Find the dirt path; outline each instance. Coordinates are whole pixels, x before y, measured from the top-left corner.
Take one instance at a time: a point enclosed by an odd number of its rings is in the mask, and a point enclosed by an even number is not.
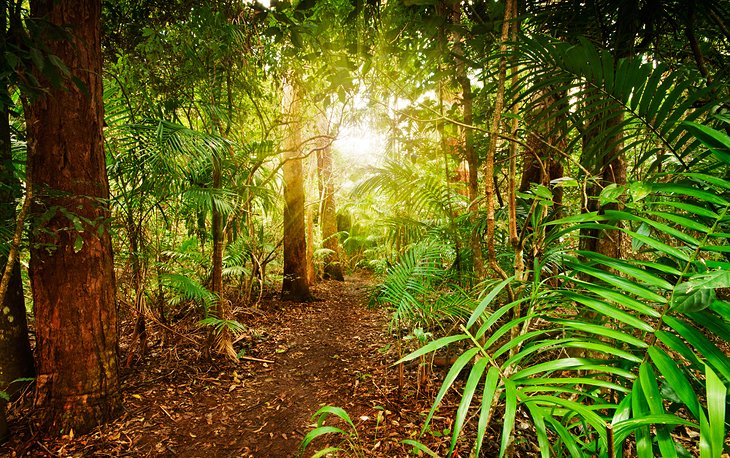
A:
[[[404,397],[396,397],[398,372],[389,366],[397,358],[389,344],[393,340],[386,334],[387,312],[365,308],[368,284],[360,278],[349,278],[347,283],[328,282],[316,286],[314,292],[323,301],[303,304],[283,302],[274,297],[267,299],[258,312],[240,310],[239,320],[249,326],[248,337],[242,343],[248,356],[273,362],[243,361],[236,364],[220,361],[213,365],[200,355],[201,337],[192,338],[179,333],[156,331],[151,353],[142,362],[123,374],[123,392],[125,412],[118,420],[87,435],[43,441],[33,436],[33,418],[25,417],[22,406],[15,409],[13,441],[0,449],[0,456],[129,456],[228,457],[289,457],[298,455],[298,446],[310,427],[312,414],[322,405],[337,405],[348,411],[360,430],[362,445],[373,456],[405,456],[406,452],[399,442],[415,430],[428,406],[427,397],[414,395],[415,383]]]

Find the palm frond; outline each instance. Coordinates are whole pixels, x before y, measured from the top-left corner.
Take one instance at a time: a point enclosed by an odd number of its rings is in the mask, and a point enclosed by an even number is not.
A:
[[[654,145],[644,149],[639,164],[656,156],[658,151],[666,151],[685,167],[692,159],[694,136],[681,126],[683,122],[702,119],[715,107],[706,101],[713,88],[694,86],[690,80],[661,63],[646,61],[638,57],[616,60],[608,50],[599,50],[586,40],[571,44],[537,34],[521,37],[515,48],[514,70],[519,74],[518,84],[510,88],[511,95],[525,113],[538,109],[538,105],[548,98],[558,100],[560,109],[543,111],[545,115],[533,121],[532,129],[553,129],[548,133],[568,142],[567,150],[571,150],[584,138],[592,138],[583,154],[598,158],[620,145],[623,151],[629,151],[640,144],[647,145],[646,135],[653,139]],[[571,130],[580,134],[565,137]],[[607,122],[613,119],[620,122]]]
[[[730,384],[730,357],[723,351],[725,336],[730,335],[730,305],[716,296],[717,289],[730,287],[730,262],[726,261],[730,200],[730,180],[693,173],[679,173],[660,183],[632,183],[611,194],[626,194],[625,210],[565,217],[545,224],[549,226],[568,226],[564,231],[551,231],[554,240],[587,226],[622,232],[632,239],[637,260],[615,259],[591,251],[563,252],[558,288],[554,279],[541,280],[538,274],[530,287],[521,289],[523,296],[494,310],[492,304],[511,279],[487,287],[489,292],[473,312],[463,333],[434,343],[402,359],[408,360],[456,341],[473,341],[448,373],[426,423],[469,360],[478,355],[482,358],[471,367],[456,420],[450,449],[454,449],[469,406],[483,380],[477,444],[479,450],[486,426],[498,402],[505,407],[500,457],[505,453],[515,422],[514,412],[522,405],[531,412],[541,449],[557,454],[607,456],[609,450],[619,451],[632,436],[638,456],[677,456],[677,450],[688,453],[671,429],[680,424],[699,433],[703,457],[720,453],[727,422],[727,395]],[[704,126],[698,139],[710,148],[730,149],[730,140]],[[730,170],[730,158],[717,154],[718,166]],[[544,271],[538,262],[534,273]],[[605,224],[621,220],[623,225]]]

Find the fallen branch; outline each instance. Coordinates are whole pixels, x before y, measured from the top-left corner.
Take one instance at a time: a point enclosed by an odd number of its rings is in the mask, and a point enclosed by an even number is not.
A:
[[[238,358],[242,360],[252,361],[257,362],[268,363],[272,364],[276,362],[275,361],[246,356],[239,356]]]

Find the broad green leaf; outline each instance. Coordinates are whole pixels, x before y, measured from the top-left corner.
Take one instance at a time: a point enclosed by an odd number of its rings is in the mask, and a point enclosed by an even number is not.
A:
[[[626,292],[654,302],[666,303],[666,298],[647,288],[634,282],[621,277],[615,274],[599,269],[575,264],[571,264],[570,268],[602,280]]]
[[[320,436],[327,434],[340,434],[345,438],[349,436],[345,431],[339,428],[332,426],[320,426],[313,430],[308,433],[304,438],[300,446],[300,448],[302,451],[315,439]]]
[[[706,391],[708,414],[708,422],[709,436],[708,440],[712,452],[712,456],[718,456],[722,455],[725,438],[725,429],[728,388],[709,366],[705,366],[706,386]]]
[[[475,447],[475,453],[478,457],[486,432],[488,419],[489,419],[493,401],[495,397],[500,376],[498,368],[490,367],[488,371],[484,384],[484,388],[482,396],[482,403],[477,428],[477,441]]]
[[[471,370],[464,389],[458,409],[454,418],[452,439],[449,453],[453,452],[467,416],[470,405],[478,384],[481,380],[485,370],[490,361],[486,358],[480,358],[474,365]]]
[[[587,333],[594,334],[601,337],[613,339],[641,348],[645,348],[649,345],[645,341],[623,332],[604,326],[578,321],[557,320],[557,322],[567,327],[573,328]]]
[[[639,369],[639,379],[647,404],[652,415],[665,415],[662,399],[653,370],[648,363],[643,363]],[[663,456],[673,458],[677,456],[674,442],[667,429],[662,426],[657,426],[656,429],[658,444]]]
[[[396,362],[392,365],[397,365],[417,358],[421,356],[435,351],[456,342],[470,338],[468,336],[461,334],[450,336],[441,338],[426,345],[407,355]]]
[[[652,332],[653,330],[651,325],[631,314],[625,312],[605,302],[601,301],[582,295],[567,291],[562,293],[567,297],[588,307],[600,313],[609,318],[612,318],[625,323],[637,329],[647,332]]]
[[[410,439],[406,439],[400,442],[402,443],[411,446],[423,453],[433,458],[442,458],[425,445],[418,441]]]
[[[444,397],[462,370],[479,352],[479,348],[470,348],[461,355],[454,363],[447,374],[437,395],[432,405],[432,407],[424,423],[421,434],[425,433],[432,418]]]
[[[629,186],[629,193],[633,202],[637,202],[642,200],[646,197],[650,195],[652,191],[652,187],[648,184],[643,182],[632,182]]]
[[[634,432],[638,457],[643,458],[654,458],[652,447],[652,443],[648,424],[639,423],[636,428],[632,428]],[[635,420],[647,417],[650,413],[642,387],[641,382],[639,377],[634,383],[632,391],[632,412]],[[616,438],[619,444],[623,442],[621,433],[615,427],[614,431],[617,437]]]
[[[355,427],[349,416],[345,410],[339,407],[333,406],[322,406],[312,417],[313,421],[316,417],[318,420],[317,422],[318,426],[322,426],[327,416],[332,415],[336,416],[347,423],[355,431]]]
[[[500,457],[503,457],[511,440],[512,433],[514,426],[517,407],[517,393],[515,385],[513,381],[509,379],[504,379],[505,391],[505,411],[503,419],[503,424],[500,451]]]
[[[671,310],[682,313],[691,313],[701,311],[708,307],[715,300],[716,296],[714,289],[708,289],[699,289],[686,293],[675,293],[672,297],[672,303]]]
[[[677,319],[671,316],[665,316],[664,321],[678,333],[690,344],[694,347],[713,369],[721,374],[726,380],[730,380],[730,359],[707,338],[693,327],[682,320]]]
[[[599,196],[599,205],[603,206],[609,203],[613,203],[618,201],[622,195],[624,195],[626,191],[626,186],[620,186],[615,183],[611,183],[602,190]]]
[[[704,289],[726,288],[730,286],[730,271],[722,270],[712,271],[694,275],[685,281],[676,286],[675,293],[684,294],[690,294],[693,290]]]
[[[545,418],[546,414],[541,407],[532,402],[526,401],[524,404],[530,412],[537,437],[540,451],[542,458],[550,458],[552,448],[552,444],[548,438],[545,422]],[[474,455],[478,456],[480,455],[476,454]]]
[[[467,329],[471,327],[481,316],[494,299],[514,278],[514,276],[504,280],[498,284],[494,287],[492,289],[479,304],[475,309],[466,325]]]
[[[699,419],[700,406],[698,398],[693,390],[690,382],[682,371],[678,366],[676,361],[669,357],[663,349],[653,346],[648,349],[648,353],[652,361],[664,378],[667,383],[671,386],[678,396],[681,401],[686,405],[695,418]]]

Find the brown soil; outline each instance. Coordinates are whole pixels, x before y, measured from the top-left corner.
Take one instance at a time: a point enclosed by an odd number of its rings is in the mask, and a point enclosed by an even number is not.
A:
[[[245,346],[247,358],[237,363],[210,360],[200,353],[204,340],[202,333],[186,331],[181,324],[167,329],[152,325],[151,348],[145,358],[123,373],[122,389],[125,411],[119,419],[86,435],[49,439],[40,436],[27,399],[15,404],[10,412],[11,441],[0,448],[0,456],[141,456],[218,457],[298,457],[301,440],[312,428],[312,414],[323,405],[340,406],[347,411],[357,427],[358,438],[346,443],[344,436],[329,436],[315,441],[307,450],[306,457],[328,445],[359,449],[366,456],[396,457],[408,455],[410,448],[401,444],[400,440],[417,437],[437,384],[429,382],[417,384],[415,367],[406,367],[403,391],[398,389],[398,370],[391,365],[397,358],[393,338],[387,332],[387,311],[365,308],[369,282],[360,278],[348,278],[346,283],[330,282],[315,285],[314,292],[322,301],[301,304],[281,301],[274,297],[266,299],[259,310],[239,308],[238,319],[248,327],[247,335],[236,347]],[[447,402],[423,441],[443,455],[446,440],[440,433],[450,425],[447,412],[455,407]],[[349,428],[333,420],[327,423]]]

